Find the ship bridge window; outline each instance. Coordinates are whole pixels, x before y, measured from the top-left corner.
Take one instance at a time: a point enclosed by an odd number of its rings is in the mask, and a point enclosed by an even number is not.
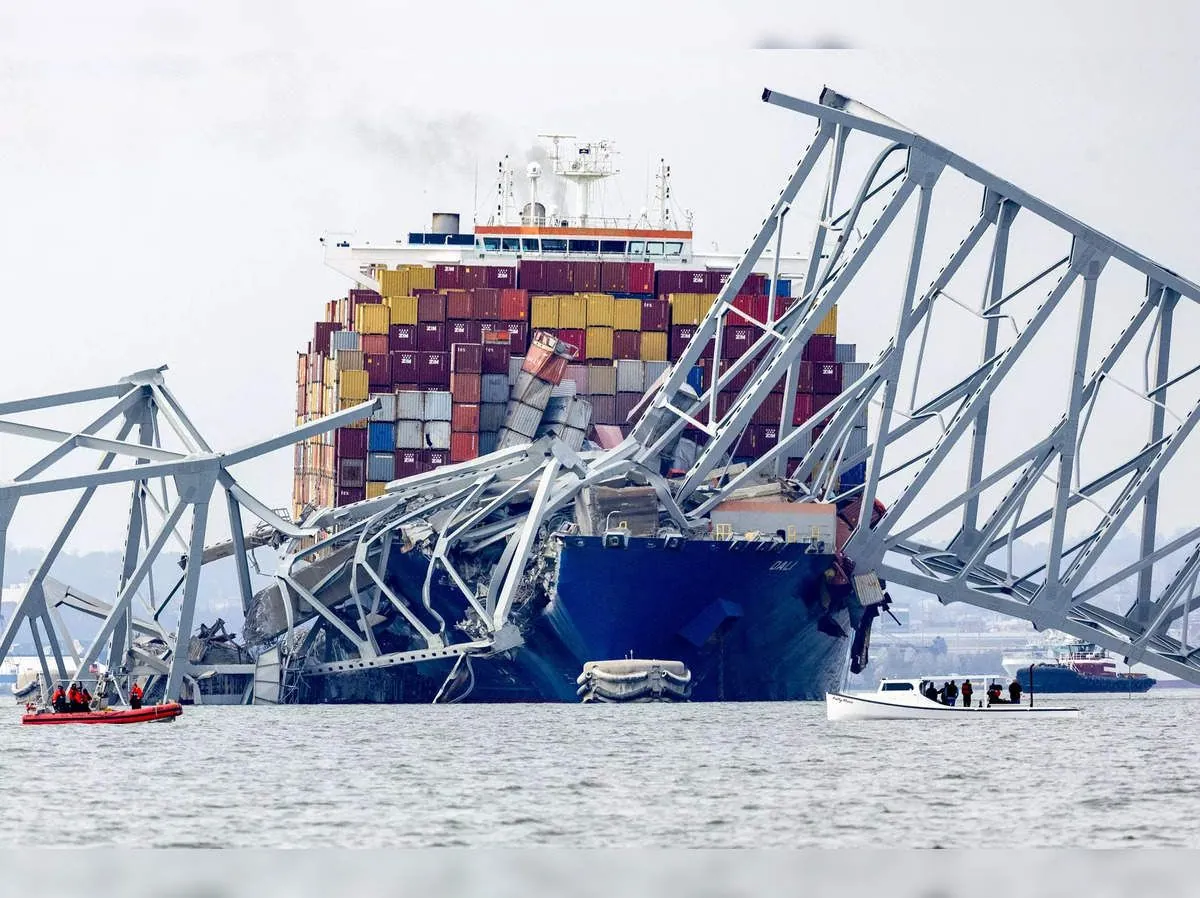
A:
[[[668,256],[678,256],[682,254],[683,244],[681,241],[668,241],[665,245],[665,254]]]
[[[447,243],[449,235],[444,234],[424,233],[424,243],[427,245],[443,245]]]
[[[569,240],[569,251],[581,253],[597,253],[599,250],[599,242],[596,240],[579,240]]]
[[[624,254],[626,251],[626,242],[621,240],[601,240],[599,246],[600,253],[613,253]]]
[[[539,240],[535,238],[522,238],[521,243],[523,252],[533,252],[535,253],[539,251]]]
[[[646,245],[647,254],[653,256],[660,256],[664,255],[664,243],[661,241],[648,241]]]
[[[408,234],[408,243],[419,245],[424,243],[424,234],[419,232],[413,232]]]
[[[488,237],[486,236],[482,238],[483,242],[483,248],[487,251],[499,251],[501,247],[501,241],[499,237]]]
[[[562,239],[542,239],[542,250],[546,252],[567,252],[567,241]]]
[[[634,240],[629,242],[629,247],[628,251],[630,255],[636,255],[640,256],[645,254],[645,241]]]
[[[519,252],[521,241],[517,238],[503,238],[501,242],[503,252]]]
[[[451,234],[446,236],[445,243],[449,245],[462,246],[472,246],[476,243],[474,234]]]

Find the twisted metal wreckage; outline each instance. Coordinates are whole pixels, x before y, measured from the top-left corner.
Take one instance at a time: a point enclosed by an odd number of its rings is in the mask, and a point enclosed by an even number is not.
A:
[[[46,684],[65,676],[64,646],[75,655],[59,609],[69,608],[103,622],[74,668],[102,659],[123,676],[153,676],[167,698],[178,698],[182,683],[218,673],[255,673],[255,701],[293,702],[301,679],[443,659],[457,659],[440,699],[469,660],[521,650],[520,610],[552,572],[545,543],[570,529],[574,499],[587,487],[617,482],[650,485],[658,496],[665,540],[709,537],[708,514],[732,492],[784,474],[789,457],[799,459],[788,481],[801,501],[858,502],[876,512],[858,521],[842,549],[858,571],[876,571],[881,579],[1061,630],[1199,684],[1200,664],[1188,631],[1200,569],[1200,525],[1166,537],[1160,502],[1167,479],[1200,414],[1195,349],[1174,324],[1200,300],[1200,287],[847,96],[826,89],[816,104],[766,90],[764,102],[816,118],[817,132],[682,358],[644,398],[630,436],[613,450],[575,452],[553,437],[392,483],[384,496],[345,507],[316,510],[298,524],[262,505],[236,483],[231,466],[370,414],[371,402],[227,455],[212,452],[154,370],[93,390],[0,404],[4,416],[85,400],[117,399],[114,405],[79,431],[63,432],[2,420],[0,432],[53,442],[53,451],[0,488],[0,539],[22,497],[78,489],[84,492],[22,596],[0,640],[1,657],[27,622]],[[876,358],[830,405],[797,427],[785,407],[775,448],[744,468],[727,462],[756,409],[782,377],[793,396],[802,349],[824,316],[863,297],[897,323]],[[785,220],[806,186],[817,211],[802,293],[786,309],[771,290],[770,311],[752,350],[726,367],[702,396],[686,384],[693,365],[720,361],[725,319],[747,274],[763,259],[778,261]],[[132,484],[123,567],[114,602],[101,601],[49,578],[50,568],[97,487]],[[250,629],[274,644],[252,665],[206,665],[176,647],[193,626],[201,563],[232,556]],[[1037,372],[1046,389],[1015,397],[1021,428],[998,427],[1015,368],[1039,341],[1070,361],[1057,399],[1050,369]],[[934,191],[951,176],[983,197],[947,256],[930,235],[956,226],[955,207],[934,216]],[[420,594],[400,594],[385,576],[392,552],[425,551],[431,561]],[[182,576],[163,598],[154,597],[151,565],[171,538],[187,553]],[[688,425],[707,436],[684,475],[668,479],[660,474]],[[204,549],[207,507],[220,488],[228,507],[233,540]],[[461,592],[461,619],[447,621],[430,603],[431,579],[444,573]],[[270,587],[252,595],[249,553],[267,544],[278,549],[278,566]],[[102,453],[98,472],[46,480],[47,467],[81,449]],[[866,263],[885,268],[890,258],[877,248],[899,233],[898,276],[856,284]],[[1043,559],[1030,570],[1015,570],[1016,540],[1041,538]],[[400,624],[415,649],[381,652],[375,629]],[[1113,540],[1127,524],[1138,530],[1138,558],[1118,559]],[[872,143],[880,148],[858,183],[845,190],[853,157]],[[867,449],[847,450],[850,430],[866,409],[872,414]],[[716,400],[747,365],[754,371],[723,413]],[[322,637],[342,646],[341,660],[317,661],[310,649]],[[839,474],[865,460],[866,483],[839,490]],[[166,419],[186,451],[161,448],[159,419]],[[1132,319],[1109,328],[1107,310],[1132,299]],[[1013,277],[1020,244],[1025,258],[1046,257],[1028,276]],[[149,581],[148,616],[135,616],[131,599]],[[961,370],[948,373],[971,337],[980,348]],[[1054,312],[1075,303],[1073,330],[1064,332]],[[983,282],[978,303],[964,301],[971,280]],[[262,523],[244,536],[243,509]],[[499,561],[481,565],[482,552],[500,546]],[[1148,419],[1143,436],[1130,423],[1139,412]],[[1125,370],[1143,373],[1141,386],[1126,383]],[[118,456],[136,460],[132,468],[111,468]],[[96,435],[120,420],[115,439]],[[1094,473],[1084,458],[1106,460]],[[1033,407],[1052,412],[1041,425]],[[1117,298],[1099,304],[1103,286]],[[190,508],[190,533],[178,528]]]

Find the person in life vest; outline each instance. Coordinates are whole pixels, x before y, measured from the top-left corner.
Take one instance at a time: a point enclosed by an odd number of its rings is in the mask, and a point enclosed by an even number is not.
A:
[[[987,695],[987,700],[989,705],[1001,703],[1000,695],[1002,694],[998,683],[992,682],[988,687],[986,695]]]
[[[963,707],[971,707],[972,703],[973,687],[969,679],[966,679],[962,685],[961,690]]]
[[[72,713],[77,713],[80,709],[80,695],[78,687],[76,683],[72,682],[69,686],[66,694],[67,706],[67,710]]]
[[[56,685],[51,697],[51,706],[56,713],[63,713],[68,710],[66,694],[61,682]]]
[[[86,711],[91,710],[91,706],[92,696],[85,686],[80,686],[80,697],[82,705],[81,710]]]
[[[1020,704],[1021,694],[1021,687],[1017,679],[1013,679],[1008,688],[1011,703],[1016,704]]]
[[[135,710],[142,708],[143,691],[136,681],[132,685],[129,692],[129,702],[130,708]]]

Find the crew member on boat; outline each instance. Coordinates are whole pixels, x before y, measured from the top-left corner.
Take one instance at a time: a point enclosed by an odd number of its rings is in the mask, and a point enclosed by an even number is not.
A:
[[[85,686],[80,686],[80,696],[82,704],[81,710],[86,711],[91,710],[91,706],[92,696]]]
[[[58,713],[64,713],[68,711],[68,707],[66,693],[61,682],[56,685],[51,697],[51,706],[54,711]]]
[[[965,679],[961,689],[961,693],[964,707],[971,707],[973,692],[973,687],[969,679]]]
[[[142,708],[143,690],[135,680],[130,688],[129,697],[129,704],[131,709],[136,710]]]
[[[1008,688],[1011,703],[1015,704],[1019,704],[1021,699],[1021,686],[1017,679],[1014,678]]]

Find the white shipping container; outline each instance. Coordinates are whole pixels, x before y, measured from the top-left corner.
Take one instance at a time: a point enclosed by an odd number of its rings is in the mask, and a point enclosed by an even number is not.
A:
[[[380,400],[380,407],[370,415],[370,420],[377,422],[392,422],[396,420],[396,398],[394,393],[371,393],[369,398]]]
[[[361,350],[361,338],[359,333],[355,331],[343,330],[330,332],[330,351],[331,355],[335,355],[338,350]]]
[[[552,393],[553,385],[541,380],[527,372],[521,372],[512,393],[512,399],[539,410],[544,409]]]
[[[426,391],[424,403],[424,420],[428,422],[435,422],[450,421],[452,416],[452,394],[447,391]],[[447,446],[433,446],[427,448],[449,448],[448,443]]]
[[[644,379],[645,389],[650,389],[655,383],[671,366],[670,362],[656,361],[648,361],[644,363],[645,369],[645,374]]]
[[[543,425],[548,424],[556,424],[565,423],[568,419],[569,409],[574,397],[558,397],[552,396],[546,406],[542,419]]]
[[[578,451],[582,448],[585,436],[585,430],[571,427],[565,427],[560,438],[563,443],[573,450]]]
[[[526,445],[531,442],[531,438],[523,434],[516,433],[504,427],[497,436],[497,449],[503,449]]]
[[[395,457],[393,452],[373,452],[368,454],[367,461],[367,479],[371,481],[381,481],[386,482],[395,479]]]
[[[574,381],[563,381],[558,384],[553,386],[550,394],[552,398],[557,397],[572,397],[576,395],[577,391]]]
[[[425,447],[422,422],[418,421],[401,420],[396,423],[396,448],[401,449],[421,449]]]
[[[429,421],[424,424],[425,447],[433,449],[450,449],[451,426],[449,421]]]
[[[510,384],[515,383],[520,372],[524,361],[524,357],[518,356],[510,356],[508,372],[508,380]]]
[[[685,438],[681,438],[676,445],[672,460],[672,467],[677,470],[686,471],[692,467],[696,460],[699,450],[698,445],[692,440]]]
[[[503,375],[488,374],[481,377],[481,403],[507,403],[510,393],[510,383],[508,378]]]
[[[857,380],[865,375],[869,366],[867,363],[850,362],[843,364],[843,389],[847,388]]]
[[[856,344],[838,343],[835,346],[835,361],[843,364],[856,362]]]
[[[532,439],[541,421],[543,412],[542,408],[532,407],[515,400],[509,403],[505,420],[504,429],[523,435],[528,439]]]
[[[592,403],[584,398],[576,397],[568,412],[567,423],[568,427],[585,431],[591,422],[592,410]]]
[[[616,390],[622,392],[642,392],[645,388],[645,376],[644,363],[639,360],[629,360],[623,359],[616,362]]]
[[[424,401],[425,393],[420,391],[400,391],[396,394],[396,419],[404,421],[420,421],[424,419]]]

